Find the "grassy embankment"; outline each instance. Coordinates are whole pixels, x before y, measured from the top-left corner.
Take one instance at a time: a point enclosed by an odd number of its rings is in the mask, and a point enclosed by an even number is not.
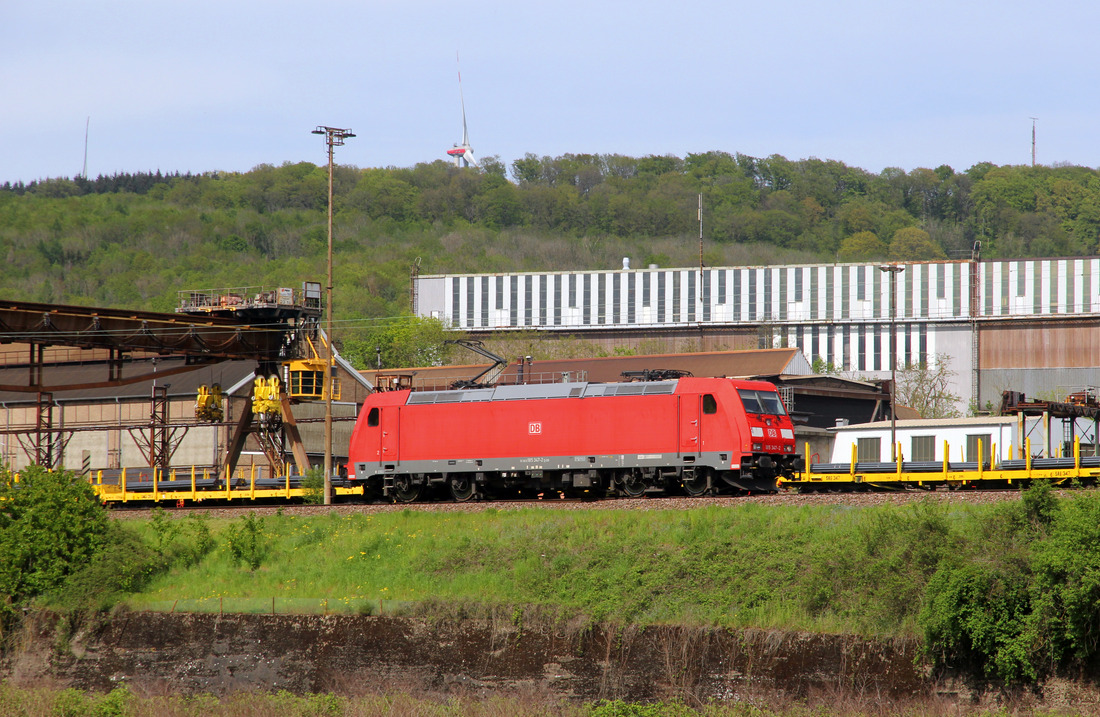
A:
[[[488,510],[476,513],[398,512],[363,515],[304,517],[278,515],[233,522],[218,520],[201,521],[214,547],[203,556],[155,577],[124,601],[134,609],[256,611],[330,611],[414,614],[481,615],[501,608],[554,618],[646,624],[663,623],[766,627],[860,634],[914,634],[924,588],[940,558],[953,548],[950,536],[977,508],[949,508],[933,502],[862,510],[845,507],[775,507],[748,504],[677,511],[661,509],[656,501],[654,510]],[[187,544],[198,521],[154,521],[133,527],[164,552],[196,552]]]
[[[1097,661],[1100,626],[1100,492],[1082,490],[1062,499],[1041,484],[997,505],[954,504],[929,500],[870,508],[835,506],[793,507],[747,503],[672,511],[654,500],[651,510],[533,508],[460,513],[409,510],[371,514],[249,517],[233,521],[209,519],[197,513],[175,521],[160,510],[148,521],[102,522],[97,550],[81,567],[33,599],[40,606],[81,612],[122,603],[138,609],[279,612],[348,612],[457,617],[490,616],[524,622],[665,624],[772,628],[867,635],[919,635],[934,666],[954,668],[990,684],[1034,687],[1050,676],[1083,674]]]

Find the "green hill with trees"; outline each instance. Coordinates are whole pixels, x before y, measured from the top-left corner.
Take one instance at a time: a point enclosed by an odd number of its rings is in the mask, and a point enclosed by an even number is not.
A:
[[[526,156],[507,166],[490,156],[479,169],[455,167],[441,160],[405,168],[335,168],[335,314],[344,341],[363,336],[376,322],[409,315],[409,278],[415,264],[425,273],[579,270],[617,267],[623,255],[643,264],[691,266],[698,262],[698,195],[703,196],[706,263],[713,265],[968,258],[975,241],[981,241],[983,259],[1096,255],[1100,236],[1100,171],[1079,166],[997,166],[983,162],[959,173],[948,166],[872,173],[837,161],[707,152],[683,157],[568,154],[557,157]],[[9,297],[41,302],[173,310],[178,290],[233,286],[292,285],[326,275],[327,168],[303,162],[281,166],[261,165],[246,173],[128,174],[0,185],[0,254],[7,268],[0,276],[0,292]]]

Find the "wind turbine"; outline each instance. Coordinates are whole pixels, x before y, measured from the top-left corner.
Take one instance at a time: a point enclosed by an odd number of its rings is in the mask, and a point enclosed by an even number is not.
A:
[[[458,76],[462,114],[463,132],[461,144],[455,144],[452,149],[447,150],[447,154],[454,158],[455,166],[459,167],[472,165],[478,167],[477,161],[474,157],[473,150],[469,143],[466,119],[464,105],[464,99],[461,86],[461,73],[459,65],[458,72]],[[458,64],[458,55],[456,52],[456,64]]]

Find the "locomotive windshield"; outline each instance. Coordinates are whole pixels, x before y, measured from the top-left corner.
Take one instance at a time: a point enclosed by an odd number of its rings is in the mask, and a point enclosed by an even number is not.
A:
[[[778,393],[774,392],[745,389],[737,389],[746,412],[750,413],[770,415],[787,415]]]

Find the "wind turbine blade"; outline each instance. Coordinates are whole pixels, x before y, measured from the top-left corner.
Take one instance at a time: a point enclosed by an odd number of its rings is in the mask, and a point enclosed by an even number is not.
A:
[[[462,145],[468,145],[468,135],[464,103],[464,96],[462,86],[460,64],[458,51],[456,51],[456,65],[458,69],[458,80],[460,92],[460,100],[463,122],[463,132]]]
[[[448,155],[454,158],[455,166],[468,166],[472,165],[478,167],[477,161],[474,159],[472,147],[470,147],[468,135],[468,131],[461,80],[461,74],[459,58],[459,54],[456,50],[456,66],[458,70],[458,78],[460,94],[460,101],[462,116],[463,132],[461,144],[456,144],[453,149],[447,151]]]
[[[464,145],[469,145],[466,118],[464,107],[464,101],[462,101],[463,132],[462,143]]]

